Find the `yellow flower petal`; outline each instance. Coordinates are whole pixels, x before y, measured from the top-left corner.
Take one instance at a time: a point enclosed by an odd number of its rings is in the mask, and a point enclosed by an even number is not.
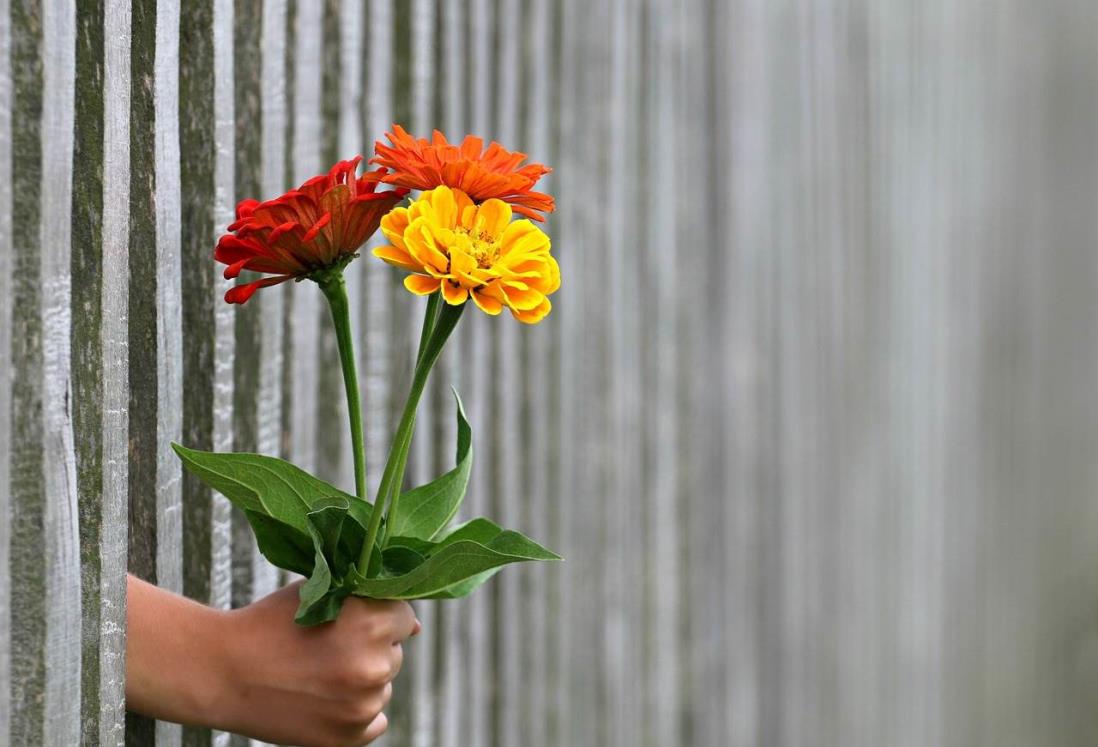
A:
[[[458,285],[448,280],[444,280],[441,284],[443,297],[450,305],[460,305],[467,300],[468,291],[464,286]]]
[[[550,241],[548,236],[530,221],[524,219],[508,224],[502,234],[501,244],[504,255],[524,255],[548,252],[550,248]]]
[[[372,253],[379,258],[390,264],[406,269],[417,272],[422,270],[422,266],[417,262],[404,250],[395,246],[382,246],[374,249]]]
[[[440,272],[447,272],[448,258],[438,247],[435,241],[431,223],[427,217],[420,217],[413,220],[404,233],[404,243],[410,255],[425,267],[431,267]]]
[[[525,311],[518,311],[512,308],[512,315],[521,322],[528,324],[533,324],[539,322],[547,316],[551,309],[551,304],[548,298],[545,298],[542,303],[536,309]]]
[[[396,247],[403,250],[406,249],[403,239],[403,234],[409,223],[409,209],[401,207],[392,210],[381,219],[380,227],[385,237]]]
[[[481,291],[472,291],[471,295],[476,305],[484,312],[494,316],[500,314],[503,304],[497,299],[489,296]]]
[[[505,298],[505,303],[514,310],[523,311],[528,311],[537,308],[541,303],[544,298],[543,294],[535,290],[528,288],[521,288],[515,287],[515,283],[508,281],[500,281],[501,288]]]
[[[457,224],[458,208],[453,192],[447,187],[443,185],[431,190],[429,199],[434,211],[434,221],[438,226],[452,228]]]
[[[492,237],[498,237],[502,235],[512,217],[512,211],[510,205],[498,199],[489,199],[478,208],[475,223],[472,229],[479,234],[485,234]]]
[[[404,281],[405,287],[411,292],[418,295],[428,295],[439,290],[441,281],[437,278],[414,274],[406,277]]]

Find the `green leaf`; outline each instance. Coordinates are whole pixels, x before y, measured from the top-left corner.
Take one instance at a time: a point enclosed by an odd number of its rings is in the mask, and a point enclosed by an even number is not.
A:
[[[444,530],[459,509],[465,495],[472,464],[472,448],[471,429],[466,417],[460,397],[454,390],[457,413],[457,432],[456,467],[433,481],[402,494],[398,504],[399,508],[396,515],[388,518],[392,522],[389,534],[426,540],[432,540]]]
[[[367,526],[372,509],[371,504],[347,493],[311,475],[290,463],[273,457],[247,453],[219,453],[194,450],[173,442],[173,447],[187,469],[209,486],[222,494],[240,509],[271,517],[308,536],[307,513],[327,505],[328,499],[344,499],[349,507],[349,514],[363,529]]]
[[[383,552],[383,564],[381,574],[387,576],[397,576],[411,571],[425,561],[425,556],[410,548],[402,546],[387,547]]]
[[[453,530],[439,543],[431,543],[415,537],[393,537],[391,547],[402,547],[427,557],[421,564],[404,574],[357,580],[354,586],[354,594],[373,598],[394,599],[446,598],[466,594],[487,579],[486,573],[509,563],[537,560],[560,560],[559,556],[517,532],[504,530],[487,519],[477,519]]]
[[[466,597],[490,579],[498,572],[502,569],[502,565],[471,577],[465,580],[424,598],[429,599],[456,599]]]
[[[303,625],[317,624],[335,619],[351,589],[348,583],[347,570],[353,568],[353,560],[364,539],[364,530],[353,520],[348,521],[349,502],[341,498],[325,499],[317,509],[306,515],[314,551],[314,562],[311,574],[300,590],[300,602],[295,621]]]
[[[279,520],[255,511],[245,509],[244,513],[254,531],[260,552],[275,566],[306,576],[312,575],[314,563],[314,550],[311,538]]]

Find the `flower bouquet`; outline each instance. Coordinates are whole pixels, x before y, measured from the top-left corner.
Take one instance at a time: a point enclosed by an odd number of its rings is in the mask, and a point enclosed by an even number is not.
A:
[[[248,518],[262,553],[274,565],[306,577],[295,620],[304,626],[334,620],[348,595],[382,599],[439,599],[465,597],[508,563],[561,558],[528,538],[482,517],[451,527],[466,492],[473,456],[471,430],[456,392],[457,442],[455,467],[429,483],[401,492],[419,402],[432,368],[470,300],[483,312],[496,316],[506,307],[519,322],[537,323],[551,311],[549,297],[560,286],[560,273],[547,236],[537,225],[554,206],[551,196],[531,189],[549,169],[539,164],[521,165],[526,156],[472,136],[453,146],[436,130],[431,141],[414,138],[395,124],[387,145],[377,142],[373,171],[357,176],[360,158],[345,161],[278,198],[264,202],[245,200],[237,206],[237,218],[217,244],[214,259],[226,265],[225,278],[239,278],[244,270],[262,275],[228,290],[225,301],[243,305],[261,288],[306,279],[316,282],[328,302],[337,339],[347,399],[356,489],[351,495],[284,460],[259,454],[203,452],[172,444],[188,470],[230,500]],[[427,299],[412,382],[375,497],[367,501],[362,415],[344,270],[379,227],[390,243],[373,251],[379,259],[409,272],[403,284],[411,292]],[[412,189],[421,193],[403,204]]]

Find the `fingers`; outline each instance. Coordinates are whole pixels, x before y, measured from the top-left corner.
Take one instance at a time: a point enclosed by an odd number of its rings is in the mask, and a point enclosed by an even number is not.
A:
[[[372,742],[382,735],[387,730],[388,722],[385,713],[379,713],[366,729],[364,736],[365,741],[364,744],[368,744]]]
[[[388,638],[390,642],[398,643],[419,632],[421,626],[415,615],[411,605],[403,601],[382,601],[351,598],[347,602],[337,624],[357,626],[365,625],[377,637]]]
[[[403,658],[403,652],[402,645],[398,643],[391,645],[390,654],[390,658],[392,677],[395,678],[401,670]]]
[[[417,628],[421,627],[410,604],[406,602],[398,602],[396,607],[393,612],[394,616],[394,624],[393,629],[394,639],[394,643],[398,643],[408,638],[417,632]]]

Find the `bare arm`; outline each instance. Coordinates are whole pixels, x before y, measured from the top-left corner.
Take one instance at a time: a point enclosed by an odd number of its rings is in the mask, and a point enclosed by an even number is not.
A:
[[[294,624],[298,583],[280,590],[247,607],[230,612],[215,610],[131,577],[128,581],[126,698],[129,710],[164,720],[223,729],[270,742],[315,747],[365,745],[384,732],[387,724],[383,711],[391,695],[391,683],[402,665],[402,641],[419,631],[419,625],[408,603],[348,599],[338,621],[306,629]]]

